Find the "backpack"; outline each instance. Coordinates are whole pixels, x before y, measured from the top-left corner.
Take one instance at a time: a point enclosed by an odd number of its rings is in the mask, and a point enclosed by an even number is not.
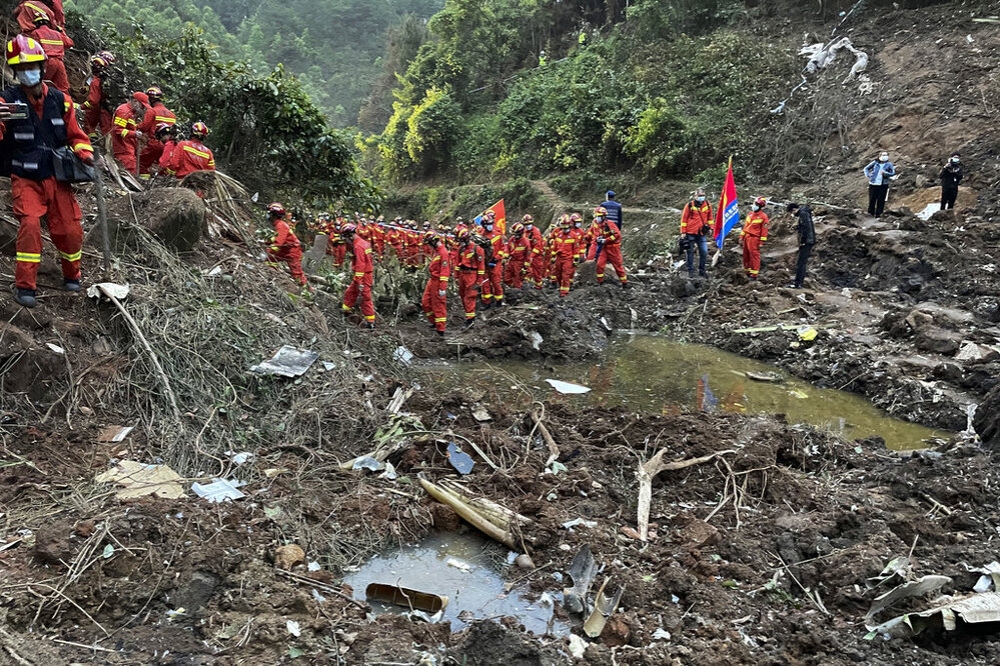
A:
[[[491,240],[479,234],[472,234],[472,241],[482,249],[484,253],[484,262],[488,264],[493,260],[493,248]]]

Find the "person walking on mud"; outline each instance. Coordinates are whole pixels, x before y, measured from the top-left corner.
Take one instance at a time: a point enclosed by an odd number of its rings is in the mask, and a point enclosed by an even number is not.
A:
[[[355,306],[359,304],[365,327],[373,330],[376,315],[373,303],[372,290],[374,283],[373,273],[374,269],[371,244],[368,240],[362,237],[354,223],[347,223],[341,228],[341,233],[352,259],[352,280],[343,297],[342,310],[346,316],[351,314]]]
[[[428,248],[431,257],[428,263],[429,278],[424,291],[421,304],[425,315],[438,335],[442,337],[446,334],[447,312],[446,300],[448,283],[451,276],[451,268],[450,255],[440,237],[434,231],[426,231],[422,239],[422,244]]]
[[[939,177],[941,184],[941,210],[953,209],[957,199],[959,186],[964,176],[960,160],[960,155],[956,151],[950,158],[942,170]]]
[[[744,222],[740,235],[742,250],[743,265],[749,280],[756,280],[759,276],[761,261],[760,249],[763,242],[767,240],[768,232],[769,217],[764,211],[768,201],[763,197],[759,197],[752,203],[751,210]]]
[[[798,247],[798,254],[795,279],[790,288],[797,289],[803,288],[807,264],[815,242],[815,231],[811,208],[807,205],[802,205],[792,202],[787,204],[786,211],[797,219]]]
[[[890,180],[896,175],[895,166],[889,160],[889,152],[882,151],[879,156],[864,168],[864,175],[868,183],[869,199],[868,214],[879,219],[883,213],[888,194]]]
[[[267,206],[268,218],[274,227],[275,235],[267,250],[267,262],[274,267],[283,262],[288,264],[291,275],[300,286],[306,286],[308,282],[301,265],[302,252],[300,242],[286,220],[287,212],[284,206],[278,202],[273,202]]]

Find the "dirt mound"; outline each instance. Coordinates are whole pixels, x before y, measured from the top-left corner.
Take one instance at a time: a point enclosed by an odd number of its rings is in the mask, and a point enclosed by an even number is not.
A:
[[[135,197],[137,213],[144,227],[163,242],[169,248],[178,252],[190,252],[201,238],[205,227],[207,209],[202,199],[194,191],[184,188],[175,188],[155,188],[144,194]]]
[[[985,446],[993,450],[1000,448],[1000,385],[992,390],[978,408],[973,423],[975,430],[979,435]]]

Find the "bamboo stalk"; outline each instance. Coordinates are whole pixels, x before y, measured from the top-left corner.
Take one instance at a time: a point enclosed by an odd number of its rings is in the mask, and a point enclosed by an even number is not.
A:
[[[420,479],[421,486],[436,500],[449,506],[462,518],[491,538],[507,546],[513,550],[518,550],[518,546],[510,532],[502,530],[481,515],[478,511],[455,496],[448,493],[426,479]]]

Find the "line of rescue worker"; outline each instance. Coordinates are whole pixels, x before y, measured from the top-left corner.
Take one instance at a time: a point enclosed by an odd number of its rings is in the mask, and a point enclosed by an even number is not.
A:
[[[415,221],[398,218],[387,224],[382,216],[372,221],[356,213],[353,221],[321,212],[310,226],[310,231],[328,236],[327,251],[337,269],[350,258],[352,281],[344,296],[342,308],[346,315],[359,308],[365,327],[374,328],[375,312],[371,293],[375,263],[393,254],[402,265],[415,270],[426,265],[429,275],[421,304],[428,321],[439,335],[444,335],[447,322],[447,289],[454,281],[462,305],[466,330],[475,322],[478,310],[504,306],[505,289],[542,288],[548,283],[557,287],[561,298],[569,295],[579,263],[589,259],[595,262],[597,283],[603,285],[609,263],[623,289],[630,287],[621,252],[622,229],[608,216],[608,210],[602,205],[594,210],[592,221],[585,230],[581,214],[564,214],[543,234],[529,214],[511,226],[507,236],[492,211],[488,211],[471,224],[458,217],[453,228],[442,225],[435,230],[429,221],[419,227]],[[289,212],[278,202],[268,205],[268,215],[276,233],[266,255],[270,264],[287,263],[293,278],[303,287],[308,283],[301,266],[302,250],[292,228]]]

